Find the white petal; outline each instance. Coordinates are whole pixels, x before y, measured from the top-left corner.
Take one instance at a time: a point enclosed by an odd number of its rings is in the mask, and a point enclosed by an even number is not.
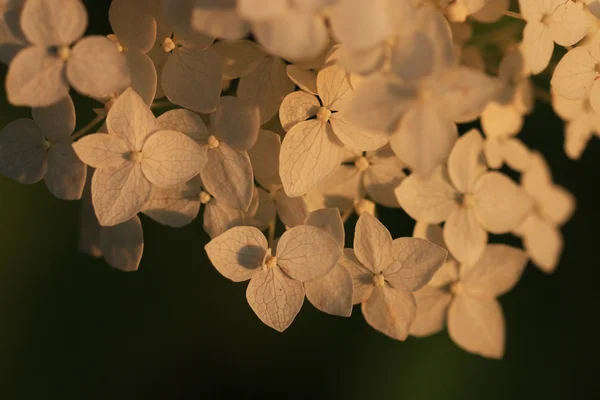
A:
[[[390,157],[384,157],[376,159],[368,170],[364,174],[363,184],[370,198],[376,202],[386,207],[397,208],[399,204],[395,194],[395,190],[406,177],[403,171],[404,165],[395,155]]]
[[[432,287],[426,286],[414,293],[417,308],[415,318],[410,327],[410,335],[418,337],[428,336],[441,331],[444,327],[449,306],[452,300],[452,295],[445,291]]]
[[[213,238],[234,227],[238,226],[255,225],[253,219],[255,216],[258,205],[258,194],[255,201],[253,196],[253,202],[250,206],[248,212],[233,208],[215,199],[206,204],[203,216],[203,227],[212,239]],[[256,205],[255,209],[252,205]]]
[[[235,282],[239,282],[247,280],[257,273],[264,260],[268,245],[267,241],[263,234],[256,227],[235,227],[211,240],[205,247],[208,256],[211,262],[220,273],[227,278]]]
[[[597,74],[595,70],[596,61],[588,49],[584,47],[576,47],[563,56],[556,67],[553,74],[551,82],[552,87],[558,95],[566,99],[573,100],[583,99],[590,93]]]
[[[562,46],[570,46],[580,41],[588,32],[590,28],[588,21],[586,10],[580,4],[576,4],[572,2],[567,2],[554,10],[552,14],[552,21],[549,27],[552,38],[556,43]]]
[[[129,153],[129,150],[125,142],[119,138],[111,135],[98,133],[83,137],[73,144],[73,148],[81,161],[90,166],[96,168],[118,167],[124,164]]]
[[[374,286],[373,281],[374,273],[362,264],[356,257],[353,249],[348,248],[344,250],[343,255],[339,262],[343,267],[347,269],[353,280],[353,304],[361,303],[367,300],[371,294]]]
[[[263,323],[272,328],[280,332],[284,331],[292,322],[300,310],[304,300],[304,288],[302,283],[292,279],[283,272],[278,267],[258,271],[252,278],[247,288],[246,295],[247,300],[250,306]]]
[[[385,132],[381,132],[371,131],[357,127],[347,120],[343,111],[330,116],[330,122],[334,132],[338,138],[348,148],[363,151],[370,151],[375,150],[385,145],[390,140],[390,135]]]
[[[283,189],[278,189],[275,194],[274,197],[277,214],[282,223],[287,227],[293,227],[297,225],[303,224],[308,214],[307,205],[302,197],[288,197]]]
[[[426,103],[410,110],[403,118],[399,130],[390,138],[390,145],[398,157],[408,164],[418,173],[425,176],[430,175],[434,172],[436,166],[442,163],[448,156],[458,136],[456,124],[452,120],[445,116],[435,106]]]
[[[487,171],[483,151],[483,139],[480,133],[476,129],[472,129],[458,139],[448,159],[448,171],[452,182],[457,189],[463,193],[467,192],[478,178]]]
[[[474,212],[481,226],[491,233],[499,234],[506,233],[517,227],[523,220],[532,207],[532,200],[526,193],[509,178],[498,172],[491,172],[484,175],[476,181],[473,190],[475,203],[474,208]]]
[[[254,217],[254,225],[258,228],[263,231],[268,228],[269,224],[274,221],[277,215],[277,211],[275,207],[275,203],[271,195],[265,190],[259,187],[257,190],[258,191],[259,203],[257,210]]]
[[[67,96],[50,106],[41,108],[37,107],[32,109],[32,115],[33,119],[42,131],[46,138],[52,140],[58,140],[68,138],[74,131],[76,122],[74,105],[70,96]]]
[[[189,136],[200,144],[204,144],[210,135],[204,122],[199,115],[191,111],[183,109],[173,109],[159,116],[156,120],[159,129],[164,130],[175,130],[183,133]]]
[[[87,14],[84,4],[79,0],[65,0],[61,1],[51,0],[33,0],[28,1],[24,4],[21,18],[21,26],[25,35],[30,43],[51,47],[49,46],[69,45],[83,35],[87,25]]]
[[[107,168],[97,169],[94,173],[92,179],[92,199],[94,207],[99,223],[103,226],[112,226],[127,221],[141,211],[144,204],[150,198],[151,190],[151,184],[144,176],[140,166],[133,163],[128,163],[122,166],[114,168]]]
[[[277,264],[282,270],[292,278],[304,282],[309,281],[323,277],[333,268],[340,258],[342,254],[342,250],[333,238],[326,232],[316,227],[305,225],[294,227],[286,231],[278,241],[276,250]]]
[[[527,147],[519,139],[513,138],[505,141],[503,148],[504,156],[508,165],[513,169],[517,171],[522,172],[526,171],[530,166],[532,157],[531,153]]]
[[[230,96],[222,96],[220,100],[219,104],[215,113],[211,115],[211,123],[217,138],[238,150],[245,151],[252,147],[256,141],[260,125],[260,116],[258,108],[236,97]]]
[[[72,86],[80,93],[91,97],[106,98],[113,94],[121,92],[131,84],[131,77],[126,60],[118,50],[114,43],[102,36],[88,36],[75,44],[71,51],[71,55],[67,62],[66,75]]]
[[[303,91],[298,91],[291,93],[284,98],[279,109],[279,118],[282,126],[286,132],[290,130],[296,124],[316,115],[320,107],[319,100],[313,95]]]
[[[533,74],[537,74],[543,71],[548,65],[552,55],[554,47],[554,44],[551,32],[545,24],[535,21],[537,22],[530,22],[525,26],[523,36],[524,55],[527,61],[527,64]]]
[[[157,88],[157,71],[151,59],[145,54],[134,51],[126,51],[124,54],[130,71],[131,79],[131,86],[134,91],[140,95],[140,96],[147,105],[151,105],[155,97]]]
[[[124,222],[114,226],[108,227],[103,227],[100,232],[100,247],[105,259],[110,266],[117,269],[128,272],[137,270],[142,257],[144,245],[143,238],[143,233],[140,219],[136,215],[134,217]]]
[[[250,74],[260,63],[266,56],[265,52],[255,43],[249,40],[224,40],[216,43],[213,48],[219,54],[223,73],[223,79],[236,79]]]
[[[523,272],[528,260],[526,253],[520,249],[502,244],[490,244],[486,248],[484,253],[477,263],[471,266],[467,266],[463,265],[461,269],[461,281],[466,291],[471,295],[480,298],[495,298],[511,290],[517,283]]]
[[[109,19],[111,27],[118,38],[120,43],[125,46],[128,50],[136,50],[142,53],[148,52],[152,47],[156,39],[157,29],[157,23],[154,17],[144,7],[142,2],[137,2],[129,0],[116,0],[111,2],[109,10]]]
[[[269,121],[278,111],[282,101],[286,96],[294,90],[294,84],[287,76],[284,63],[281,59],[274,57],[265,57],[259,65],[249,74],[240,79],[236,93],[239,98],[246,101],[251,104],[258,106],[260,111],[261,123]]]
[[[181,47],[174,50],[169,57],[162,72],[161,83],[166,96],[173,103],[198,112],[208,113],[216,110],[221,90],[222,75],[218,53],[210,48],[203,51]]]
[[[452,211],[458,209],[458,204],[456,200],[457,192],[450,182],[446,168],[439,166],[429,178],[421,178],[414,174],[404,179],[395,192],[399,203],[404,210],[414,219],[420,222],[435,224],[442,222],[450,215]]]
[[[110,109],[107,116],[106,123],[109,133],[114,136],[121,138],[128,146],[130,150],[141,150],[148,135],[157,130],[158,126],[155,118],[152,112],[139,95],[131,89],[128,89],[119,96]]]
[[[550,273],[554,271],[558,265],[563,248],[563,239],[562,234],[558,228],[552,224],[536,216],[530,216],[525,223],[524,241],[524,245],[533,263],[546,273]]]
[[[450,215],[446,221],[443,229],[444,239],[448,249],[452,255],[460,262],[472,265],[480,258],[484,251],[488,238],[487,233],[479,224],[472,209],[461,207]]]
[[[394,339],[402,341],[406,339],[409,333],[409,327],[415,317],[416,311],[416,305],[414,296],[409,292],[387,286],[376,286],[367,301],[362,304],[362,310],[364,318],[369,325],[378,331]]]
[[[393,243],[392,238],[388,230],[381,222],[371,215],[367,213],[363,213],[359,218],[355,227],[354,246],[355,257],[365,266],[374,273],[377,274],[383,271],[389,266],[392,261],[393,251]]]
[[[32,184],[41,180],[45,173],[46,169],[46,152],[43,146],[44,138],[43,134],[34,121],[30,119],[17,119],[4,127],[0,133],[0,173],[20,183],[28,184]]]
[[[393,248],[392,263],[383,272],[385,279],[395,288],[413,292],[419,289],[429,282],[433,276],[444,263],[448,254],[448,252],[443,248],[423,239],[414,238],[398,238],[393,241]]]
[[[254,188],[252,167],[248,155],[244,152],[238,151],[224,143],[220,143],[218,147],[208,151],[208,159],[204,167],[200,172],[203,183],[208,191],[216,198],[231,207],[243,210],[247,210],[251,202]]]
[[[48,152],[47,165],[47,169],[44,176],[44,180],[50,192],[58,198],[68,200],[76,200],[81,198],[86,178],[87,167],[80,160],[74,151],[70,140],[53,145]]]
[[[150,199],[144,205],[142,212],[159,223],[173,227],[180,227],[191,223],[196,217],[199,211],[201,203],[199,198],[201,189],[199,178],[194,178],[188,182],[168,188],[153,187]]]
[[[497,300],[480,300],[467,295],[459,295],[454,300],[450,306],[448,314],[448,329],[451,339],[460,347],[469,352],[481,355],[485,357],[497,359],[502,358],[504,354],[505,336],[505,327],[504,320],[501,308]]]
[[[11,104],[19,106],[44,107],[56,103],[68,95],[69,87],[64,75],[64,62],[58,58],[48,54],[47,49],[42,47],[27,47],[21,51],[13,58],[6,75],[6,92],[8,100]]]
[[[497,137],[504,137],[517,134],[521,130],[523,123],[523,117],[512,104],[507,104],[507,105],[496,102],[490,102],[483,111],[481,115],[481,123],[483,131],[488,138]]]
[[[332,111],[340,111],[348,108],[348,104],[352,100],[353,90],[349,78],[349,74],[342,68],[335,63],[333,63],[322,68],[317,75],[317,91],[322,102],[325,107]]]
[[[248,152],[252,164],[252,168],[257,182],[266,189],[271,190],[280,185],[279,170],[279,154],[281,146],[281,137],[277,134],[273,132],[265,130],[260,130],[256,142]]]
[[[352,311],[353,287],[353,280],[347,269],[338,263],[334,267],[327,275],[318,279],[305,283],[306,297],[316,308],[328,314],[349,317]]]
[[[345,241],[345,234],[344,225],[339,210],[335,208],[323,208],[325,209],[316,210],[310,213],[306,219],[305,224],[308,225],[314,226],[328,233],[342,249]]]
[[[290,129],[283,141],[280,154],[280,174],[282,183],[287,195],[293,197],[305,194],[312,188],[322,181],[340,165],[343,155],[343,147],[334,135],[330,125],[317,120],[311,120],[299,123]]]
[[[317,76],[312,70],[306,69],[301,68],[294,64],[286,65],[286,72],[291,81],[302,90],[314,95],[318,94],[317,93]]]
[[[196,0],[195,6],[192,12],[192,25],[194,29],[206,32],[216,37],[221,37],[227,39],[238,39],[244,37],[248,32],[248,25],[239,15],[236,8],[235,0],[220,0],[218,3],[219,7],[215,7],[215,0]]]

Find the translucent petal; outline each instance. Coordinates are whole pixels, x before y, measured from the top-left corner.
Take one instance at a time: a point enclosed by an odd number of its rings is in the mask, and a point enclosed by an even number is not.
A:
[[[516,134],[521,130],[523,123],[523,116],[515,108],[511,103],[506,105],[493,101],[488,104],[481,114],[481,124],[483,131],[488,138],[493,137],[505,137]]]
[[[366,194],[362,182],[364,173],[353,165],[345,165],[341,165],[321,183],[307,194],[307,202],[310,203],[311,207],[318,208],[334,207],[342,210],[346,210],[353,206],[354,202],[364,198]]]
[[[351,276],[344,266],[338,263],[334,267],[329,273],[322,277],[304,284],[307,299],[319,310],[332,315],[350,317],[352,310],[353,288],[353,281]]]
[[[199,212],[201,203],[199,198],[201,189],[199,176],[187,182],[168,188],[153,187],[150,199],[146,203],[143,208],[143,213],[161,224],[173,227],[181,227],[190,223],[195,219]]]
[[[152,112],[139,95],[131,89],[128,89],[120,95],[109,110],[106,120],[106,124],[110,135],[120,138],[125,142],[130,150],[140,151],[149,135],[158,129],[157,122]]]
[[[505,327],[504,320],[501,308],[497,300],[480,300],[467,295],[458,295],[451,304],[448,314],[448,329],[451,339],[460,347],[469,352],[481,355],[488,358],[500,359],[504,356],[505,336]]]
[[[191,111],[183,109],[175,109],[166,112],[157,118],[156,121],[160,130],[176,130],[189,136],[199,144],[205,144],[210,135],[204,122],[200,116]]]
[[[531,163],[531,153],[527,147],[518,139],[512,138],[505,141],[503,147],[504,156],[508,165],[513,169],[520,172],[526,171],[529,167]]]
[[[202,51],[180,47],[171,53],[163,69],[161,81],[166,97],[173,103],[198,112],[208,113],[216,110],[221,90],[222,75],[219,56],[213,48]]]
[[[157,29],[157,23],[155,19],[141,3],[129,0],[116,0],[111,2],[109,10],[109,19],[111,27],[118,38],[120,43],[126,47],[129,51],[134,50],[143,53],[148,52],[152,47],[156,39]]]
[[[268,245],[267,241],[263,234],[256,227],[235,227],[211,240],[205,247],[208,256],[211,262],[220,274],[235,282],[241,282],[249,279],[258,272],[264,260]]]
[[[258,108],[236,97],[230,96],[222,96],[220,100],[219,104],[215,113],[211,115],[211,121],[215,134],[220,141],[223,141],[238,150],[245,151],[252,147],[257,139],[258,132],[260,128],[260,116]]]
[[[487,171],[483,151],[483,138],[478,130],[472,129],[458,139],[448,159],[448,169],[449,175],[453,184],[460,192],[465,193],[471,189],[475,181],[483,174]]]
[[[331,63],[320,70],[317,76],[317,91],[322,102],[323,106],[327,107],[330,111],[339,111],[347,109],[350,101],[352,100],[353,92],[348,73],[336,63]]]
[[[356,258],[373,273],[377,274],[385,271],[392,261],[393,253],[393,243],[392,238],[388,230],[381,222],[371,215],[367,213],[363,213],[359,218],[355,228],[354,245],[354,250]]]
[[[461,263],[472,265],[480,258],[484,251],[488,240],[488,234],[479,224],[472,209],[461,207],[452,213],[445,222],[443,233],[445,242],[450,253]]]
[[[317,120],[310,120],[296,124],[287,134],[282,143],[280,155],[280,174],[282,183],[287,195],[293,197],[305,194],[324,179],[340,165],[343,155],[343,146],[334,135],[330,125]]]
[[[32,109],[32,117],[46,138],[54,141],[67,138],[74,132],[76,120],[74,104],[69,95],[49,107],[36,107]]]
[[[220,55],[221,66],[223,73],[223,79],[236,79],[250,74],[263,60],[266,56],[265,52],[255,43],[249,40],[225,40],[215,43],[213,49]]]
[[[248,151],[256,181],[262,186],[270,191],[276,187],[280,186],[279,169],[279,154],[281,146],[281,137],[276,133],[266,130],[261,129],[258,133],[256,144]]]
[[[551,23],[549,27],[552,38],[556,43],[562,46],[571,46],[578,42],[588,33],[590,26],[588,22],[587,13],[580,5],[571,2],[567,2],[553,10]]]
[[[262,188],[258,188],[259,204],[256,213],[254,217],[255,226],[264,231],[266,229],[267,229],[270,223],[275,220],[277,213],[274,200],[268,192]]]
[[[383,132],[371,131],[357,127],[346,120],[344,111],[331,115],[329,121],[334,132],[340,141],[348,148],[363,151],[370,151],[375,150],[383,146],[389,141],[390,137],[389,133]]]
[[[150,106],[155,98],[157,87],[157,74],[156,69],[151,59],[145,54],[134,51],[127,51],[124,53],[131,76],[131,86],[134,91],[139,94],[145,103]]]
[[[565,129],[565,135],[564,150],[568,157],[574,160],[579,160],[593,134],[593,132],[590,128],[589,122],[584,118],[580,117],[568,122]]]
[[[316,115],[321,105],[320,104],[318,99],[313,95],[303,91],[298,91],[291,93],[284,98],[279,109],[279,118],[283,128],[287,132],[295,125],[300,122],[304,121]]]
[[[21,26],[28,41],[34,44],[48,47],[52,46],[69,45],[78,39],[83,35],[87,25],[87,13],[84,4],[78,0],[65,0],[61,1],[51,0],[33,0],[25,2],[21,16]]]
[[[528,254],[531,258],[532,262],[543,271],[547,273],[552,273],[558,265],[563,248],[563,237],[561,231],[551,223],[540,218],[534,215],[530,215],[527,219],[524,225],[524,238],[523,242]]]
[[[403,341],[408,337],[410,325],[415,318],[416,310],[415,298],[411,293],[404,290],[395,289],[389,286],[375,286],[370,296],[362,305],[362,309],[363,315],[367,323],[376,330],[394,339]]]
[[[353,249],[348,248],[344,249],[343,256],[339,262],[343,267],[347,269],[353,280],[353,304],[358,304],[367,300],[371,294],[374,286],[373,281],[374,274],[359,261],[356,257]]]
[[[250,306],[263,323],[272,328],[280,332],[284,331],[291,324],[301,308],[304,301],[304,288],[302,283],[291,278],[278,268],[275,267],[258,271],[252,278],[247,288],[246,295],[247,300]]]
[[[233,227],[247,225],[246,216],[244,212],[238,209],[233,208],[215,199],[211,199],[211,201],[206,204],[203,216],[203,228],[209,235],[212,238],[220,235]]]
[[[576,47],[563,56],[556,67],[553,74],[551,82],[552,87],[558,95],[566,99],[573,100],[583,99],[590,93],[597,74],[595,70],[596,61],[588,49],[584,47]]]
[[[99,222],[103,226],[113,226],[126,221],[130,219],[142,210],[143,206],[150,197],[151,191],[151,184],[144,176],[139,164],[131,163],[127,163],[119,167],[103,168],[95,170],[92,179],[92,200],[95,212]]]
[[[364,173],[363,184],[370,198],[376,202],[386,207],[396,208],[400,206],[395,194],[395,190],[402,182],[406,177],[403,171],[404,165],[395,155],[391,157],[380,158],[376,162],[374,161],[370,168]]]
[[[371,47],[393,35],[394,31],[394,27],[390,18],[386,0],[378,0],[367,2],[359,0],[348,0],[346,1],[338,2],[330,9],[329,20],[333,34],[337,41],[349,47],[360,49]]]
[[[96,168],[119,167],[125,164],[129,151],[124,141],[117,137],[106,134],[93,134],[83,137],[73,144],[73,148],[79,159],[89,166]]]
[[[44,146],[44,137],[42,132],[33,120],[29,119],[17,119],[4,127],[0,133],[0,174],[8,177],[20,183],[28,184],[32,184],[42,179],[46,171],[46,152]]]
[[[76,200],[81,198],[86,178],[87,167],[80,160],[75,153],[69,139],[60,143],[53,145],[48,152],[47,159],[47,169],[44,178],[46,185],[51,193],[59,199],[70,200]]]
[[[333,238],[326,232],[314,226],[302,225],[291,228],[282,235],[277,244],[276,257],[277,255],[277,264],[287,275],[296,280],[304,282],[309,281],[323,277],[333,268],[340,258],[342,254],[342,250]]]
[[[196,0],[195,6],[192,12],[192,27],[197,30],[206,32],[216,37],[220,37],[226,39],[239,39],[245,36],[248,32],[249,26],[239,15],[236,8],[236,0]]]
[[[122,223],[109,227],[103,227],[100,232],[100,247],[106,261],[112,267],[127,272],[135,271],[137,270],[142,257],[144,245],[143,238],[143,232],[140,219],[136,216]]]
[[[71,55],[67,62],[66,73],[68,80],[77,91],[87,96],[99,98],[108,98],[113,94],[120,93],[131,84],[131,76],[126,60],[118,50],[114,43],[102,36],[88,36],[75,44],[71,51]]]
[[[409,333],[413,336],[420,337],[428,336],[441,331],[444,327],[449,306],[452,300],[452,295],[443,290],[426,286],[414,293],[417,307],[415,319],[411,325]]]
[[[301,196],[297,197],[288,197],[283,189],[278,189],[274,195],[276,210],[280,220],[288,228],[303,224],[308,214],[307,206],[304,200]]]
[[[286,66],[286,72],[291,81],[302,90],[315,95],[317,94],[317,81],[316,74],[311,70],[301,68],[293,64],[291,64]]]
[[[545,70],[549,63],[554,49],[554,44],[551,32],[546,25],[540,22],[528,22],[524,29],[523,38],[523,42],[524,54],[527,61],[527,64],[533,74],[538,74],[544,70]]]
[[[335,208],[323,208],[325,209],[315,210],[309,214],[305,222],[306,225],[314,226],[328,233],[342,249],[345,242],[345,236],[344,225],[339,210]]]
[[[392,50],[391,59],[391,67],[393,72],[404,81],[413,82],[429,77],[433,74],[435,66],[435,47],[433,41],[425,32],[417,31],[406,41],[398,40]]]
[[[13,58],[6,75],[6,93],[8,101],[12,104],[18,106],[43,107],[51,105],[59,101],[68,95],[69,87],[64,75],[64,61],[48,54],[47,49],[42,47],[27,47],[21,51]]]

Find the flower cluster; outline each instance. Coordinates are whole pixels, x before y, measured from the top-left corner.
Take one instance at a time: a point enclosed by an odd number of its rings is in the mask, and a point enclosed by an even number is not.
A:
[[[81,0],[0,0],[0,60],[8,65],[5,87],[11,105],[32,107],[32,117],[15,120],[0,130],[0,174],[28,185],[43,179],[52,195],[65,200],[82,200],[80,249],[123,271],[137,271],[143,252],[142,214],[162,224],[177,228],[195,221],[202,208],[202,225],[212,240],[204,247],[215,269],[234,282],[248,281],[247,302],[263,323],[281,332],[290,326],[306,298],[319,310],[347,318],[359,302],[367,324],[396,340],[436,333],[447,324],[450,337],[461,349],[487,357],[500,359],[505,352],[503,314],[497,298],[516,285],[528,261],[548,273],[558,266],[563,245],[561,229],[576,208],[573,196],[555,183],[543,156],[517,139],[537,92],[566,121],[565,148],[568,157],[579,158],[593,134],[600,135],[600,8],[596,0],[435,0],[112,0],[108,16],[114,35],[85,37],[88,15]],[[393,238],[376,216],[381,206],[402,209],[416,221],[413,238]],[[99,101],[95,119],[75,133],[75,108],[69,89]],[[491,243],[490,235],[511,233],[522,239],[523,249]],[[352,248],[345,248],[345,225],[352,212],[358,215]],[[531,77],[551,70],[551,90],[535,87]],[[557,63],[553,59],[555,44],[569,50]],[[521,177],[518,183],[505,173],[509,168]],[[458,128],[479,121],[479,130]]]

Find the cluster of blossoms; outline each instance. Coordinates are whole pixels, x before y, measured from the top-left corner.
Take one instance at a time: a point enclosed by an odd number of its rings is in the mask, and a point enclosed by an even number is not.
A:
[[[249,280],[246,300],[263,323],[281,332],[290,326],[306,298],[318,309],[331,315],[350,316],[354,304],[361,304],[365,321],[375,329],[397,340],[437,333],[447,324],[450,337],[461,349],[495,359],[504,356],[504,319],[497,297],[513,288],[529,261],[547,273],[557,268],[563,244],[560,228],[576,208],[573,196],[554,182],[543,156],[517,139],[526,115],[532,112],[535,91],[530,77],[554,68],[550,101],[566,123],[565,149],[570,158],[579,158],[591,136],[600,132],[600,28],[598,0],[520,0],[516,5],[507,0],[112,0],[109,13],[112,36],[84,36],[88,16],[81,0],[0,0],[0,60],[8,65],[5,90],[10,104],[32,108],[32,118],[17,119],[0,131],[0,174],[29,185],[43,179],[52,195],[65,200],[82,199],[80,249],[123,271],[137,271],[144,250],[140,213],[166,226],[181,227],[195,220],[203,207],[202,225],[212,240],[204,247],[213,265],[225,277],[236,282]],[[413,238],[394,238],[376,217],[379,206],[402,209],[416,221]],[[522,33],[508,38],[494,32],[491,40],[502,59],[488,56],[472,26],[493,23],[511,16]],[[69,89],[98,100],[97,118],[75,134],[75,110]],[[489,234],[511,233],[523,239],[523,249],[490,242]],[[352,213],[359,215],[352,248],[345,248],[345,222]],[[569,50],[557,65],[551,62],[555,43]],[[459,136],[459,125],[479,120],[481,127]],[[504,174],[506,167],[521,175],[519,183]]]

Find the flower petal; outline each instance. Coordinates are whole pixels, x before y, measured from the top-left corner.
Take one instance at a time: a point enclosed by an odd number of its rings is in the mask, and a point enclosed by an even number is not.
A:
[[[394,339],[402,341],[406,339],[409,333],[409,328],[415,317],[416,311],[416,306],[415,299],[412,293],[399,289],[395,289],[388,286],[375,286],[369,298],[362,305],[362,313],[367,323],[376,330]]]
[[[488,170],[484,159],[483,148],[484,141],[480,133],[476,129],[472,129],[458,139],[448,159],[448,172],[453,184],[460,192],[464,193],[468,192],[478,178]]]
[[[144,6],[142,2],[127,0],[115,0],[111,2],[108,15],[111,28],[118,38],[120,43],[125,46],[129,51],[133,50],[146,54],[152,47],[156,39],[157,29],[157,21]]]
[[[44,176],[44,180],[50,192],[59,199],[70,200],[77,200],[81,198],[86,180],[87,166],[80,161],[71,144],[70,140],[53,145],[48,152],[47,163],[47,169]]]
[[[216,43],[213,48],[219,54],[223,73],[223,79],[230,80],[239,78],[250,74],[260,63],[266,56],[266,54],[256,43],[249,40],[223,40]]]
[[[182,227],[192,222],[197,216],[200,209],[200,193],[201,189],[199,176],[187,182],[168,188],[153,187],[150,199],[145,204],[142,211],[143,213],[161,224],[173,227]]]
[[[488,234],[480,225],[472,209],[461,207],[452,213],[446,221],[443,230],[443,234],[445,242],[449,251],[459,262],[472,265],[480,258],[484,251],[488,240]]]
[[[307,298],[316,308],[328,314],[347,317],[351,315],[352,310],[353,288],[353,281],[351,275],[339,262],[329,273],[322,277],[304,284]]]
[[[304,121],[316,115],[320,107],[320,104],[317,98],[312,94],[302,91],[298,91],[291,93],[284,98],[279,110],[279,118],[283,128],[287,132],[295,125],[300,122]]]
[[[442,330],[446,322],[446,316],[453,296],[446,291],[433,287],[425,286],[414,293],[417,307],[416,311],[416,315],[414,320],[410,327],[410,335],[420,337],[429,336]]]
[[[125,142],[119,138],[108,134],[102,134],[98,133],[83,137],[72,144],[74,151],[81,161],[94,168],[121,167],[126,161],[126,157],[129,152]]]
[[[144,245],[143,238],[143,231],[139,217],[136,216],[124,222],[114,226],[101,228],[100,235],[100,248],[108,264],[112,267],[126,272],[135,271],[137,270],[142,257]]]
[[[157,122],[152,112],[139,95],[131,89],[128,89],[119,96],[110,109],[107,116],[106,123],[109,133],[123,140],[127,145],[130,150],[141,150],[148,136],[158,129]]]
[[[590,92],[595,81],[596,73],[595,69],[596,61],[590,52],[586,47],[576,47],[565,54],[561,59],[555,69],[551,81],[552,87],[560,97],[570,100],[575,100],[584,99]]]
[[[389,266],[393,255],[393,243],[392,238],[388,230],[381,222],[371,215],[367,213],[363,213],[359,218],[355,227],[354,246],[355,255],[360,262],[375,274],[382,272]]]
[[[0,173],[20,183],[28,184],[32,184],[42,179],[46,171],[46,152],[43,146],[44,140],[43,134],[34,121],[30,119],[17,119],[4,127],[0,133]]]
[[[546,25],[541,22],[533,21],[532,22],[528,22],[524,29],[523,36],[524,55],[528,66],[533,74],[538,74],[545,70],[549,63],[554,49],[554,44],[551,32]]]
[[[52,46],[69,45],[75,41],[83,35],[87,25],[87,13],[84,4],[79,0],[66,0],[62,1],[48,0],[34,0],[25,2],[21,16],[21,27],[29,42],[48,47]]]
[[[258,108],[236,97],[230,96],[222,96],[220,100],[219,104],[215,113],[211,115],[211,124],[219,140],[223,141],[234,148],[241,151],[245,151],[249,149],[253,146],[257,139],[258,132],[260,128],[260,116]]]
[[[75,109],[71,96],[67,96],[57,102],[47,107],[33,107],[32,114],[33,119],[41,130],[46,138],[54,141],[67,138],[72,134],[75,128],[76,117],[75,116]]]

